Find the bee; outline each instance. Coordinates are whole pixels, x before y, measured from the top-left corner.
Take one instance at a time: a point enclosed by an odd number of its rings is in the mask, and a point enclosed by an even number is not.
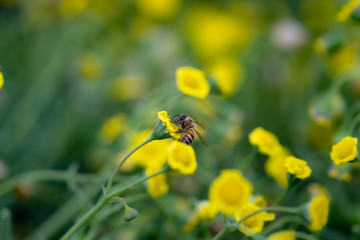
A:
[[[172,119],[172,123],[179,125],[181,128],[178,132],[179,133],[184,133],[184,134],[180,141],[188,145],[190,145],[193,141],[195,137],[195,134],[197,134],[203,143],[207,146],[209,146],[207,142],[203,137],[196,129],[197,125],[198,126],[202,127],[203,125],[201,123],[197,122],[190,117],[186,114],[185,114],[180,115],[178,114],[173,117],[178,117],[177,119],[173,120]]]

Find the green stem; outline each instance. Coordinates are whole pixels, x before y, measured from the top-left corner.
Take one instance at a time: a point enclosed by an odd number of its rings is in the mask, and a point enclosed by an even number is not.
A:
[[[240,227],[240,223],[244,222],[244,221],[253,216],[257,214],[265,211],[268,212],[283,212],[287,213],[294,214],[298,213],[300,210],[300,208],[295,208],[276,206],[271,206],[273,207],[268,207],[262,208],[249,214],[241,219],[235,223],[230,224],[226,224],[222,230],[212,239],[214,240],[218,240],[225,236],[227,233],[231,228],[236,229],[237,229]]]
[[[240,170],[243,171],[249,166],[251,162],[253,162],[254,159],[256,155],[258,150],[257,151],[257,147],[252,147],[252,148],[250,152],[241,162]]]
[[[290,191],[291,190],[290,183],[289,183],[287,188],[283,193],[275,202],[273,205],[274,206],[275,206],[279,205],[282,201],[287,195]]]
[[[220,240],[227,234],[229,229],[229,225],[225,225],[221,230],[221,231],[217,233],[217,235],[212,239],[215,240]]]
[[[82,226],[94,215],[107,204],[106,199],[104,198],[102,198],[99,202],[84,215],[76,224],[71,227],[61,239],[62,240],[66,240],[70,239],[73,234]]]
[[[129,152],[118,164],[114,170],[106,186],[105,193],[106,194],[108,194],[110,190],[115,178],[117,173],[120,168],[131,155],[140,148],[150,142],[154,140],[153,136],[152,135],[149,137],[144,141]]]
[[[104,207],[112,198],[137,185],[149,179],[158,175],[166,172],[170,170],[171,169],[167,166],[165,167],[159,171],[151,175],[146,176],[138,180],[137,181],[117,190],[112,193],[106,195],[92,208],[77,222],[69,229],[61,239],[62,240],[69,240],[75,232],[89,221],[91,217]]]
[[[296,223],[305,226],[307,229],[309,226],[308,222],[307,222],[300,217],[299,216],[289,215],[291,216],[286,216],[279,219],[278,219],[267,226],[262,232],[263,235],[267,235],[277,230],[277,229],[281,229],[286,223]]]
[[[105,175],[93,174],[83,174],[73,173],[68,171],[48,170],[38,170],[40,171],[35,171],[27,173],[22,174],[7,180],[0,185],[0,197],[9,191],[10,191],[20,183],[23,182],[49,181],[65,181],[73,180],[79,182],[100,182],[105,179]]]

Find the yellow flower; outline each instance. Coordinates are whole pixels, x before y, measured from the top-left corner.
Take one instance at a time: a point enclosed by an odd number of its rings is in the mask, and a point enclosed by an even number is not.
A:
[[[263,197],[265,196],[260,195],[258,196],[253,200],[253,204],[261,208],[265,207],[267,206],[267,202],[265,198]]]
[[[317,183],[313,183],[309,184],[308,188],[310,192],[310,194],[314,197],[324,194],[329,198],[329,194],[326,188],[323,186]]]
[[[213,59],[219,56],[223,56],[225,54],[232,53],[240,48],[245,47],[250,41],[252,33],[249,24],[244,20],[239,19],[238,14],[226,12],[207,6],[201,6],[191,10],[186,21],[186,26],[187,34],[198,55],[204,60]]]
[[[240,223],[242,224],[240,225],[250,230],[253,233],[251,233],[240,228],[238,229],[242,232],[247,236],[249,236],[255,233],[259,233],[262,231],[264,224],[265,221],[273,221],[275,218],[275,214],[271,213],[263,212],[261,212],[251,217]],[[246,203],[246,204],[236,211],[234,215],[237,221],[256,211],[260,209],[260,207],[250,203]]]
[[[110,96],[113,100],[117,101],[121,101],[138,99],[143,96],[147,89],[147,83],[146,79],[141,76],[137,75],[127,75],[125,76],[120,76],[113,79],[110,86],[109,93],[110,91]]]
[[[167,157],[167,151],[169,144],[172,142],[168,140],[156,140],[148,143],[136,151],[127,161],[131,161],[135,160],[137,164],[147,168],[150,167],[162,167],[166,163]],[[144,130],[136,135],[130,144],[130,148],[133,149],[148,138],[151,134],[152,130]]]
[[[215,218],[217,211],[215,207],[208,201],[202,201],[197,205],[197,209],[196,213],[191,216],[186,224],[184,225],[182,230],[185,232],[190,232],[200,221],[209,221]]]
[[[196,156],[195,158],[195,153],[192,147],[181,142],[175,141],[169,146],[168,155],[168,163],[170,167],[174,170],[176,170],[180,173],[182,174],[189,175],[194,173],[197,167]]]
[[[344,22],[350,18],[354,10],[360,7],[360,0],[352,0],[343,6],[343,7],[337,15],[337,20],[340,22]]]
[[[241,172],[234,170],[223,170],[218,178],[214,180],[209,189],[209,199],[211,203],[215,206],[217,210],[225,214],[229,215],[233,215],[236,210],[240,208],[243,204],[247,203],[251,196],[253,187],[251,183],[247,179],[242,176]]]
[[[200,220],[205,221],[209,221],[215,218],[217,211],[214,205],[212,204],[208,201],[203,201],[199,203],[197,213],[200,219]]]
[[[326,224],[328,219],[329,203],[329,199],[326,194],[321,194],[314,198],[313,198],[309,206],[309,213],[311,221],[310,226],[310,230],[315,231],[320,231]]]
[[[346,163],[355,159],[358,153],[357,150],[357,146],[358,140],[359,139],[348,136],[344,138],[340,141],[340,142],[334,145],[333,144],[332,150],[330,154],[331,158],[335,164],[335,165],[340,166],[345,165]]]
[[[62,0],[61,4],[60,5],[60,14],[64,17],[69,18],[74,17],[80,13],[88,6],[89,0],[75,0],[77,1],[71,0]]]
[[[100,136],[102,141],[106,143],[110,143],[114,141],[123,131],[125,128],[127,121],[127,116],[124,114],[118,114],[106,120],[102,127],[100,131]]]
[[[272,133],[263,129],[262,127],[256,127],[249,135],[249,139],[251,144],[258,147],[260,152],[262,153],[270,156],[275,154],[279,152],[280,149],[281,151],[281,146],[276,136]]]
[[[268,158],[265,164],[265,170],[268,175],[274,178],[277,183],[281,186],[285,188],[288,184],[287,174],[287,170],[284,165],[285,164],[285,160],[289,155],[290,157],[290,153],[286,148],[282,148],[279,152],[273,155]]]
[[[295,175],[296,178],[304,179],[309,177],[312,171],[308,166],[306,161],[293,157],[295,156],[290,156],[285,159],[285,163],[284,165],[288,172],[294,175]]]
[[[225,58],[223,59],[219,59],[214,65],[211,70],[211,71],[214,75],[218,85],[218,87],[220,91],[224,97],[230,97],[237,89],[241,84],[242,82],[242,77],[243,71],[240,64],[234,59],[229,58]]]
[[[286,231],[281,231],[274,233],[270,234],[267,239],[268,240],[296,240],[296,238],[295,231],[291,230],[284,230]]]
[[[176,132],[180,131],[179,130],[174,123],[172,123],[166,111],[160,111],[162,112],[158,112],[158,118],[161,122],[165,124],[168,131],[172,137],[176,140],[180,140],[181,136],[181,134]]]
[[[169,185],[167,184],[166,175],[167,174],[163,173],[149,179],[148,182],[147,190],[150,195],[155,198],[157,198],[165,194],[169,191]],[[146,175],[148,176],[157,172],[162,169],[160,168],[162,167],[150,167],[146,168]]]
[[[203,72],[197,69],[190,67],[179,67],[176,71],[177,85],[178,89],[184,94],[192,96],[203,99],[204,98],[209,94],[210,88],[209,84],[207,81]]]
[[[162,20],[163,19],[167,19],[172,17],[176,14],[178,10],[180,5],[180,1],[178,0],[155,0],[157,1],[149,0],[137,0],[136,3],[137,8],[144,14],[149,17]]]
[[[190,232],[200,221],[200,219],[198,215],[197,214],[193,214],[189,219],[186,224],[182,227],[182,231],[186,233]]]
[[[353,46],[349,45],[345,45],[330,54],[327,60],[327,62],[331,71],[332,71],[335,76],[345,73],[354,69],[357,68],[359,60],[358,61],[358,56],[356,53],[356,48]]]
[[[86,52],[81,55],[78,60],[78,69],[82,77],[86,80],[92,81],[96,81],[100,76],[102,73],[102,67],[101,62],[98,56],[95,54],[91,52]]]
[[[1,71],[0,73],[0,89],[1,89],[4,83],[3,75]]]

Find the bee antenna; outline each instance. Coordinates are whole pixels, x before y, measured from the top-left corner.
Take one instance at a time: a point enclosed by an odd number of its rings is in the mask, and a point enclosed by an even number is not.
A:
[[[174,115],[171,119],[172,121],[175,117],[179,117],[181,115],[178,114]]]

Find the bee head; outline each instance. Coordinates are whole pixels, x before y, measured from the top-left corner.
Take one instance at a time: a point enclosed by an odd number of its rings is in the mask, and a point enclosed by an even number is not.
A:
[[[182,114],[179,118],[179,120],[183,121],[184,120],[189,116],[186,114]]]

